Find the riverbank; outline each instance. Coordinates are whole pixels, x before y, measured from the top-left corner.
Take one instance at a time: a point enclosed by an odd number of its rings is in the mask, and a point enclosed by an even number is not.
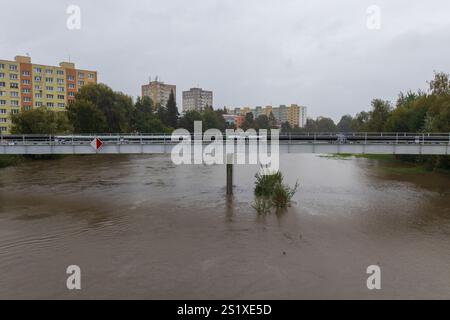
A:
[[[392,173],[400,173],[439,173],[446,174],[450,175],[450,170],[446,169],[436,168],[429,168],[425,163],[419,163],[409,162],[399,159],[395,155],[383,154],[330,154],[321,156],[320,157],[331,159],[342,160],[359,159],[363,159],[376,160],[383,163],[383,170]]]
[[[3,168],[16,165],[23,161],[23,157],[22,156],[12,155],[0,155],[0,169]]]
[[[0,155],[0,169],[12,166],[15,166],[20,164],[26,161],[47,160],[56,160],[61,159],[66,156],[64,155]]]

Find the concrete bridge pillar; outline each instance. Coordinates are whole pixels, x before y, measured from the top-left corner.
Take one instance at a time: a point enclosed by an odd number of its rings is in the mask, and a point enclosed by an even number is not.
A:
[[[231,154],[227,154],[226,171],[226,191],[227,195],[232,195],[233,193],[233,155]]]

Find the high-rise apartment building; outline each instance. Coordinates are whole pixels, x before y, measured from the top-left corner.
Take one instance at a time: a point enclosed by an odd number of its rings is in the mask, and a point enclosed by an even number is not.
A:
[[[158,80],[157,76],[156,79],[153,81],[150,80],[149,84],[142,85],[142,97],[150,97],[156,107],[158,104],[165,107],[170,96],[171,92],[173,92],[176,101],[176,85],[165,84],[164,82]]]
[[[75,97],[75,95],[82,86],[91,83],[97,83],[97,72],[88,70],[75,69],[75,64],[68,62],[61,62],[59,66],[51,66],[31,63],[31,58],[27,56],[16,56],[14,61],[4,60],[0,60],[0,133],[9,133],[11,128],[11,120],[10,115],[44,106],[51,110],[58,111],[64,111],[66,107]]]
[[[213,91],[206,91],[200,88],[192,88],[188,91],[183,91],[182,103],[184,112],[196,110],[197,111],[201,111],[208,107],[213,107]]]
[[[304,106],[300,106],[296,104],[292,104],[289,108],[288,115],[288,121],[292,128],[297,126],[302,128],[305,127],[307,118],[307,108]]]

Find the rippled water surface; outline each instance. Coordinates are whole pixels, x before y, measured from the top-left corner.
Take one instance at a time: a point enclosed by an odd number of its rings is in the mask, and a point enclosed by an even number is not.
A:
[[[0,298],[222,298],[229,299],[250,298],[287,299],[310,298],[450,298],[450,177],[440,174],[397,174],[384,170],[379,162],[365,159],[337,160],[310,155],[282,155],[281,169],[290,184],[301,182],[293,206],[283,213],[260,216],[252,209],[254,175],[258,168],[254,166],[239,166],[235,168],[235,195],[232,200],[225,197],[225,168],[221,166],[174,166],[168,156],[98,156],[68,157],[61,160],[27,162],[19,166],[0,170]],[[382,272],[382,291],[368,291],[366,285],[366,267],[373,264],[380,265]],[[73,264],[80,265],[82,272],[82,291],[66,290],[66,267]]]

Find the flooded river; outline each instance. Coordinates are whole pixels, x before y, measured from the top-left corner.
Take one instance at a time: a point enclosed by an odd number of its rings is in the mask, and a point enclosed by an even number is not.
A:
[[[399,298],[450,299],[450,177],[442,174],[422,173],[401,174],[385,170],[378,161],[365,159],[337,160],[311,155],[281,155],[281,168],[287,182],[293,185],[298,178],[300,185],[292,206],[284,213],[259,216],[252,207],[255,166],[235,166],[235,195],[232,200],[225,197],[225,166],[174,166],[168,156],[94,156],[68,157],[60,160],[26,162],[18,166],[0,169],[0,298],[35,298],[68,299],[74,298],[245,299],[360,298],[364,299]],[[82,276],[82,290],[69,291],[66,287],[66,268],[70,265],[80,265]],[[368,290],[366,284],[368,265],[380,265],[382,290]]]

